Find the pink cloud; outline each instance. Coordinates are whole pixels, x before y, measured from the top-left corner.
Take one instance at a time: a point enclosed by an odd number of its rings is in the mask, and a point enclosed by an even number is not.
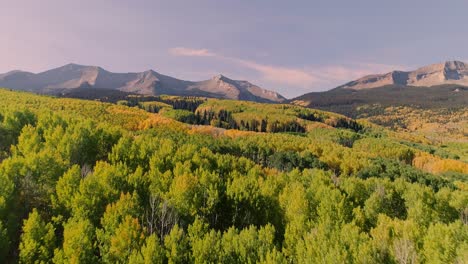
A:
[[[356,62],[346,63],[339,65],[310,66],[306,68],[299,68],[279,66],[264,64],[255,61],[225,56],[213,52],[207,49],[195,49],[178,47],[170,49],[170,53],[177,56],[214,57],[226,61],[251,69],[260,74],[260,81],[278,85],[284,85],[299,88],[304,91],[309,91],[329,89],[370,74],[386,73],[395,70],[407,70],[407,66],[382,64],[363,62]]]
[[[304,87],[311,85],[319,80],[309,73],[300,69],[276,66],[262,64],[252,61],[229,57],[217,54],[207,49],[196,49],[180,47],[176,47],[169,50],[172,55],[179,56],[204,57],[214,57],[232,62],[254,70],[260,73],[262,79],[276,83]]]
[[[181,47],[174,47],[176,48],[172,48],[168,51],[173,55],[178,56],[187,56],[206,57],[212,57],[217,55],[213,53],[206,49],[196,49]]]
[[[320,80],[313,76],[312,74],[301,69],[295,68],[276,66],[262,64],[251,61],[234,58],[225,58],[235,62],[243,66],[254,70],[260,73],[263,79],[267,81],[283,84],[302,87],[306,87],[318,82]]]
[[[396,70],[407,70],[409,67],[398,65],[393,65],[370,63],[363,63],[360,62],[356,63],[348,63],[341,65],[329,65],[313,67],[309,67],[308,70],[309,72],[313,72],[322,85],[326,85],[335,86],[363,77],[367,75],[385,73]]]

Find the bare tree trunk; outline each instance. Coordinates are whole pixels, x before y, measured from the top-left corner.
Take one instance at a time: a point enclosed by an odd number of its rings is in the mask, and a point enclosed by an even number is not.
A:
[[[88,164],[84,164],[81,168],[81,178],[83,178],[83,179],[87,176],[93,172],[93,171],[92,167]]]
[[[396,260],[401,264],[411,264],[418,263],[417,259],[417,255],[416,251],[414,247],[414,243],[410,240],[405,238],[401,238],[394,241],[394,251]]]
[[[158,200],[156,196],[151,195],[150,197],[149,204],[149,210],[147,210],[146,214],[146,218],[147,226],[149,234],[153,234],[156,230],[155,229],[156,216],[157,212],[157,207],[158,203],[157,200]]]
[[[169,205],[167,201],[163,201],[162,205],[160,209],[159,218],[160,225],[161,227],[159,231],[160,233],[160,237],[161,241],[163,240],[164,236],[166,236],[172,229],[178,221],[178,217],[177,213],[174,208],[173,208]]]
[[[468,207],[465,207],[464,209],[460,211],[460,218],[463,224],[464,223],[466,225],[468,225]]]
[[[149,205],[146,211],[146,224],[148,232],[151,234],[157,233],[161,242],[163,241],[164,237],[168,234],[178,221],[178,216],[176,210],[170,206],[168,202],[155,195],[151,195],[149,201]]]

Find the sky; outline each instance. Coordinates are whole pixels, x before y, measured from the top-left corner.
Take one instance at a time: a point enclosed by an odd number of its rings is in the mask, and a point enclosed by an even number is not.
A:
[[[290,98],[309,92],[327,90],[367,74],[387,72],[393,70],[409,70],[425,65],[450,60],[468,60],[468,1],[397,0],[387,1],[365,0],[290,1],[262,0],[172,0],[168,1],[142,0],[0,0],[0,73],[16,70],[39,72],[71,63],[100,66],[112,72],[136,72],[150,69],[181,79],[197,81],[208,79],[217,74],[222,74],[232,79],[247,80],[264,88],[276,91]]]

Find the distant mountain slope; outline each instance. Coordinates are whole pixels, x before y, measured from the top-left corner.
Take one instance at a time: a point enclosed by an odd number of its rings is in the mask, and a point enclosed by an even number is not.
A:
[[[402,86],[396,85],[387,85],[385,86],[368,89],[355,90],[353,89],[339,88],[324,92],[319,92],[309,93],[293,99],[290,101],[294,104],[310,107],[318,108],[343,114],[353,117],[357,117],[356,111],[360,106],[378,104],[382,106],[411,106],[421,108],[455,108],[468,106],[468,88],[463,86],[455,85],[443,85],[427,87]]]
[[[339,113],[354,118],[365,118],[374,123],[398,130],[414,131],[424,135],[431,139],[436,139],[441,142],[450,138],[459,141],[468,142],[468,87],[453,85],[446,85],[427,87],[420,87],[388,85],[382,87],[358,90],[348,89],[336,89],[320,93],[310,93],[291,100],[293,104]]]
[[[74,64],[69,64],[64,66],[36,74],[28,72],[16,71],[0,74],[0,87],[4,87],[17,90],[23,90],[40,93],[55,94],[70,93],[73,89],[84,88],[91,92],[90,88],[116,90],[116,91],[148,95],[158,95],[163,94],[185,96],[199,96],[230,99],[235,99],[262,102],[281,102],[286,99],[278,93],[261,88],[246,81],[233,80],[221,75],[213,77],[212,79],[198,82],[188,81],[178,79],[158,73],[152,70],[143,72],[129,73],[113,73],[96,66],[86,66]]]
[[[374,123],[402,131],[411,131],[418,135],[423,135],[428,139],[440,142],[454,141],[459,142],[468,142],[468,67],[463,62],[452,61],[439,64],[434,64],[409,72],[394,71],[390,73],[378,75],[370,75],[328,91],[309,93],[290,100],[290,103],[338,113],[354,118],[364,118]]]
[[[414,71],[405,72],[401,71],[395,71],[385,74],[381,74],[369,75],[343,85],[329,91],[308,93],[293,99],[289,101],[303,106],[323,108],[329,110],[356,117],[356,115],[352,110],[360,105],[369,104],[380,104],[384,106],[413,106],[425,108],[447,108],[466,107],[468,104],[468,65],[459,61],[449,61],[439,64],[434,64],[420,68]]]
[[[468,65],[459,61],[445,61],[447,62],[425,66],[413,71],[394,71],[384,74],[369,75],[343,85],[337,88],[352,89],[356,90],[374,88],[389,85],[416,86],[431,86],[447,84],[455,84],[468,86]]]

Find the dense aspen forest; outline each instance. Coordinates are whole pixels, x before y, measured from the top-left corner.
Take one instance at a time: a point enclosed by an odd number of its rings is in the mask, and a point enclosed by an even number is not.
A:
[[[334,113],[284,104],[265,104],[241,101],[172,96],[127,98],[109,102],[49,97],[0,89],[0,259],[8,263],[460,263],[468,261],[468,162],[458,145],[434,145],[423,135],[385,128],[365,120],[356,120]]]

